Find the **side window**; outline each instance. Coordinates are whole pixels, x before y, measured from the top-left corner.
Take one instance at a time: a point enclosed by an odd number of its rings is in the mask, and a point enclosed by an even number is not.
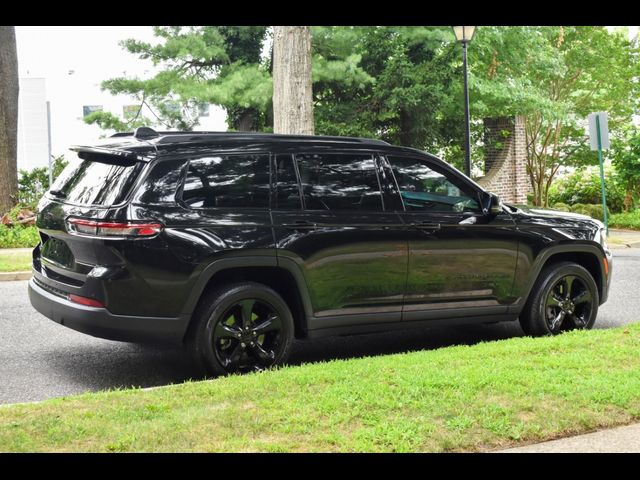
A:
[[[334,154],[304,154],[295,156],[301,180],[305,208],[309,210],[383,210],[382,197],[372,155]]]
[[[220,155],[195,159],[190,161],[183,190],[182,199],[185,204],[193,208],[235,208],[240,207],[269,208],[270,179],[269,160],[269,155]]]
[[[302,207],[299,187],[296,174],[292,155],[277,155],[275,159],[274,183],[276,190],[273,209],[301,209]]]
[[[387,158],[391,165],[399,187],[401,196],[406,209],[413,211],[456,212],[480,212],[480,206],[472,191],[467,190],[466,186],[450,175],[436,170],[423,161],[414,158],[394,156],[388,156]]]

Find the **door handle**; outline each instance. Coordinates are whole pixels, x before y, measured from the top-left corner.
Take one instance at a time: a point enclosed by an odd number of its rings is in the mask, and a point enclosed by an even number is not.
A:
[[[302,229],[312,229],[317,227],[316,223],[304,220],[297,220],[290,224],[284,224],[283,226],[289,229],[295,230]]]

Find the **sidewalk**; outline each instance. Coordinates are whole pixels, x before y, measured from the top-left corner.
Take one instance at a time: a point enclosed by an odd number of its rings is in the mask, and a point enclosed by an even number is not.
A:
[[[608,243],[611,248],[640,248],[640,231],[629,230],[615,229],[610,229],[609,234]]]
[[[604,430],[582,435],[571,437],[535,444],[498,451],[495,453],[640,453],[640,423],[631,425]]]

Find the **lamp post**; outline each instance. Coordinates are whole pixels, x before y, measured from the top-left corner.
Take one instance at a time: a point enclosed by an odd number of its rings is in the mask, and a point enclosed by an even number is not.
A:
[[[474,26],[452,26],[457,41],[462,43],[463,51],[464,90],[465,112],[465,127],[466,131],[465,146],[465,163],[464,167],[465,173],[469,178],[471,175],[471,164],[470,141],[470,121],[469,106],[468,83],[467,60],[467,45],[473,38],[476,27]]]

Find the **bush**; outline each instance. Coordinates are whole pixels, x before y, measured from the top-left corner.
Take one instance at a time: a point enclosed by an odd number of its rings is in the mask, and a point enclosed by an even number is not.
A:
[[[9,227],[0,223],[0,248],[15,248],[28,247],[33,248],[39,243],[40,239],[38,229],[34,226],[22,227],[24,226],[17,226]]]
[[[18,182],[18,201],[22,208],[27,208],[34,210],[40,199],[50,187],[47,167],[38,167],[30,171],[20,170],[20,176]],[[63,155],[54,159],[52,176],[54,181],[68,163]]]
[[[622,228],[640,230],[640,209],[637,209],[627,213],[620,213],[611,215],[609,219],[609,226],[615,228]]]
[[[561,211],[570,212],[571,210],[570,206],[564,203],[560,202],[556,203],[555,203],[552,208],[555,210]]]
[[[558,179],[553,183],[549,190],[549,205],[560,203],[571,205],[582,204],[601,204],[601,184],[600,180],[599,167],[588,167]],[[617,212],[621,212],[624,206],[625,190],[623,183],[616,173],[614,167],[605,167],[605,186],[608,208],[612,211]]]

